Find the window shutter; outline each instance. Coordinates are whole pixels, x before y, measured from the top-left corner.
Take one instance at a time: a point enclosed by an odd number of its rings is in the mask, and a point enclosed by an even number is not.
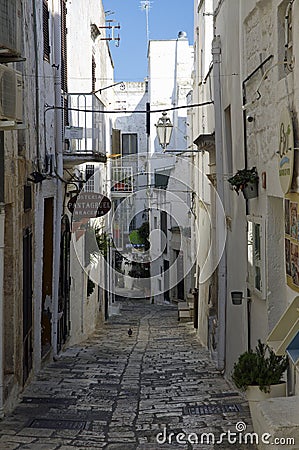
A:
[[[49,31],[49,15],[48,4],[48,0],[43,0],[43,45],[44,59],[48,61],[50,60],[50,50]]]
[[[121,147],[120,143],[121,131],[118,129],[112,129],[112,154],[120,154],[121,152]]]
[[[61,86],[63,98],[64,124],[65,126],[69,124],[68,115],[68,101],[66,95],[68,91],[67,80],[67,39],[66,16],[67,11],[66,8],[66,0],[60,0],[61,12]]]
[[[94,56],[92,56],[92,92],[95,92],[96,86],[96,64]]]

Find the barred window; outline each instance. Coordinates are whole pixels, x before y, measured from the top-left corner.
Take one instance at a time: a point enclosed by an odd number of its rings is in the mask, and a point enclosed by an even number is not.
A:
[[[92,55],[92,92],[95,92],[96,88],[96,64],[94,55]]]
[[[85,190],[87,192],[93,192],[94,190],[94,176],[93,176],[95,171],[94,169],[94,165],[87,164],[85,170],[85,181],[86,179]]]
[[[248,256],[249,284],[251,289],[260,295],[261,298],[266,298],[266,280],[265,257],[265,231],[264,220],[256,218],[248,219]]]

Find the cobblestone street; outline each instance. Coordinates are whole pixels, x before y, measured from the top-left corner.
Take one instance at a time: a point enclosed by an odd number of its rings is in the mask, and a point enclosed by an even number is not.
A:
[[[110,450],[173,449],[177,448],[209,450],[213,448],[226,449],[255,449],[254,445],[230,444],[224,439],[223,443],[195,443],[196,434],[200,442],[202,433],[214,433],[216,441],[222,432],[236,431],[236,424],[241,421],[246,423],[248,431],[252,431],[247,403],[234,387],[228,384],[213,366],[206,350],[201,347],[190,324],[177,322],[177,307],[152,305],[142,300],[126,300],[122,305],[119,315],[115,316],[87,341],[62,353],[58,360],[47,365],[24,393],[22,401],[12,414],[0,422],[0,450],[22,449],[39,450],[105,449]],[[129,338],[127,331],[130,326],[134,334]]]

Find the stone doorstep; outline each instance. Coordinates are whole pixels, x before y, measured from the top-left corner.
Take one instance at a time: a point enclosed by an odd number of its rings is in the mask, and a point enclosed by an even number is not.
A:
[[[278,437],[289,438],[294,438],[296,446],[298,446],[299,440],[299,396],[292,396],[290,397],[280,397],[268,399],[257,403],[255,410],[256,418],[252,417],[253,420],[254,430],[261,438],[262,433],[267,433],[271,434],[272,438]],[[296,449],[299,447],[284,445],[286,446],[271,444],[271,450],[279,450],[283,448],[290,449]],[[269,450],[269,445],[259,443],[258,448],[260,450]]]
[[[184,310],[189,310],[189,307],[187,302],[179,302],[178,305],[178,309],[179,311]]]
[[[178,305],[178,320],[181,321],[191,320],[193,318],[194,312],[193,308],[186,302],[179,302]]]
[[[187,294],[187,302],[190,309],[194,309],[194,296],[191,294]]]

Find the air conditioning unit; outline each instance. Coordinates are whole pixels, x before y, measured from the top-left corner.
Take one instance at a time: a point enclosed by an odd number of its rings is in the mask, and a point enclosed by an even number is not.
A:
[[[22,122],[23,118],[23,87],[22,74],[4,65],[0,65],[0,120],[10,120],[18,122]]]
[[[20,0],[0,0],[0,47],[2,55],[13,55],[20,56],[22,49],[22,5]]]

